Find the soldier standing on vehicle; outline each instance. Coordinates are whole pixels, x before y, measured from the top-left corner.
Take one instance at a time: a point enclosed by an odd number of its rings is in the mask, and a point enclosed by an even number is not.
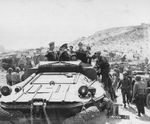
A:
[[[8,72],[6,75],[6,80],[8,85],[12,86],[12,73],[13,69],[11,68],[10,68],[9,67]]]
[[[145,114],[144,105],[145,92],[146,86],[144,82],[142,80],[141,82],[141,77],[139,76],[137,76],[136,75],[135,80],[136,81],[133,88],[133,98],[135,99],[136,107],[137,105],[138,115],[137,116],[141,117],[141,113],[144,114]]]
[[[49,49],[46,54],[45,57],[46,57],[48,61],[57,61],[57,54],[54,50],[55,46],[55,43],[54,42],[50,42],[49,45]]]
[[[83,48],[83,44],[84,43],[80,42],[78,44],[79,49],[76,51],[77,57],[77,59],[81,60],[83,63],[87,63],[86,53],[84,49]]]
[[[128,103],[129,105],[130,99],[131,85],[131,81],[130,80],[127,76],[127,72],[125,72],[127,71],[123,72],[123,79],[120,80],[117,90],[120,86],[121,88],[122,97],[123,101],[124,107],[126,107],[126,103]]]
[[[57,56],[58,56],[58,60],[61,61],[69,61],[70,60],[69,55],[67,49],[68,48],[67,44],[63,44],[60,48],[59,52]]]
[[[110,74],[110,65],[107,59],[103,56],[102,56],[100,51],[99,51],[95,53],[92,58],[96,58],[95,57],[97,58],[95,65],[95,69],[96,68],[98,73],[97,73],[99,77],[101,73],[102,77],[102,82],[104,85],[105,90],[109,92],[110,95],[112,100],[115,100],[117,97],[117,95],[116,95],[114,90],[112,86],[112,77],[111,79],[109,72]]]
[[[110,69],[110,64],[109,64],[107,59],[103,56],[102,57],[101,52],[96,52],[95,56],[96,56],[97,59],[95,65],[96,69],[102,71],[100,72],[102,76],[102,81],[104,84],[106,89],[108,85],[108,81]]]

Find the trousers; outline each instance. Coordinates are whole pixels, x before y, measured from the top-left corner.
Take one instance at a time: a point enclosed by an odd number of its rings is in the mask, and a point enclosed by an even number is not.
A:
[[[137,95],[136,98],[136,105],[138,112],[139,115],[140,113],[145,114],[144,103],[144,95]]]
[[[122,97],[124,105],[125,104],[130,102],[130,91],[126,91],[122,90],[121,93],[122,91]]]

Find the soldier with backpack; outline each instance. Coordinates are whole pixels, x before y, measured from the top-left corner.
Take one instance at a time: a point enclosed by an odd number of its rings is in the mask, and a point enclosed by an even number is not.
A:
[[[121,79],[117,88],[117,89],[121,87],[122,98],[123,100],[124,107],[126,107],[126,103],[128,103],[129,105],[130,99],[131,95],[130,97],[131,87],[131,82],[127,75],[127,74],[126,70],[124,73],[123,71],[123,79]]]
[[[145,91],[146,87],[145,83],[141,80],[141,76],[136,76],[135,79],[135,83],[133,87],[133,98],[135,99],[136,107],[137,105],[138,115],[137,116],[141,117],[141,113],[144,114],[145,114],[144,105]]]

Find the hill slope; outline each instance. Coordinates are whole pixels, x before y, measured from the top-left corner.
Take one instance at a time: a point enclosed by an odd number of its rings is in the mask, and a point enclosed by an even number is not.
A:
[[[136,26],[122,27],[112,28],[100,31],[88,37],[83,37],[72,42],[68,45],[73,45],[77,50],[77,45],[80,41],[81,42],[85,44],[85,46],[90,45],[88,46],[92,46],[92,52],[94,52],[98,50],[111,52],[113,51],[117,51],[127,53],[131,52],[136,53],[146,54],[146,51],[150,45],[150,25],[148,24],[143,24]]]

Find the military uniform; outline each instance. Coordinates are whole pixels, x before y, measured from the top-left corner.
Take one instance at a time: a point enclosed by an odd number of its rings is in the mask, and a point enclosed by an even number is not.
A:
[[[130,96],[131,86],[131,82],[129,78],[127,76],[127,72],[124,72],[123,74],[124,76],[122,80],[120,80],[117,90],[121,85],[122,100],[123,98],[124,107],[126,107],[126,103],[128,103],[129,105],[130,100]]]
[[[83,43],[81,42],[78,43],[79,48],[76,52],[77,58],[78,59],[82,61],[83,63],[87,63],[87,59],[85,50],[81,47],[83,47]]]
[[[95,67],[98,69],[101,69],[102,81],[105,85],[108,85],[108,81],[110,69],[110,66],[106,58],[102,56],[99,56],[96,61]]]
[[[46,58],[47,56],[47,60],[50,61],[57,61],[57,54],[54,50],[55,44],[54,42],[50,42],[49,45],[50,47],[45,56]]]
[[[81,49],[79,49],[76,51],[77,59],[78,59],[82,61],[83,63],[87,63],[87,59],[85,50]]]
[[[70,58],[67,50],[68,46],[66,43],[64,44],[60,47],[60,52],[59,50],[57,54],[58,58],[58,61],[69,61],[70,59]]]
[[[58,52],[58,56],[59,56],[58,60],[61,61],[69,61],[70,60],[69,53],[68,55],[67,51],[65,51],[61,53]]]
[[[57,53],[51,50],[50,50],[46,53],[45,57],[47,57],[47,60],[50,61],[57,61]]]
[[[105,89],[108,90],[109,94],[110,93],[112,101],[113,100],[116,98],[117,98],[117,97],[114,90],[112,86],[112,77],[111,79],[109,72],[110,74],[110,66],[107,59],[105,57],[101,56],[99,56],[96,61],[96,62],[95,66],[98,71],[100,68],[101,72],[99,74],[103,75],[102,76],[102,81],[104,84]]]
[[[135,100],[138,112],[138,116],[141,116],[141,112],[143,114],[145,114],[144,105],[145,92],[146,86],[144,82],[142,80],[141,82],[141,77],[140,76],[136,76],[135,81],[136,79],[136,81],[133,88],[133,97]]]

